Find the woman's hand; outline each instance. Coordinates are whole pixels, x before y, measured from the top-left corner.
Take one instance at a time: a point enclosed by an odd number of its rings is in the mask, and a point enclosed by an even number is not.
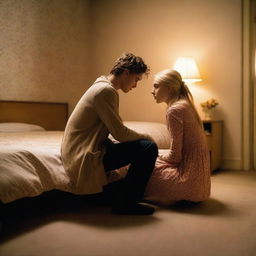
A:
[[[178,167],[179,163],[175,163],[171,162],[170,155],[166,153],[164,154],[162,154],[158,156],[158,159],[162,162],[163,162],[167,163],[169,167],[176,168]]]
[[[169,154],[162,154],[157,157],[160,159],[160,160],[168,162],[169,158]]]

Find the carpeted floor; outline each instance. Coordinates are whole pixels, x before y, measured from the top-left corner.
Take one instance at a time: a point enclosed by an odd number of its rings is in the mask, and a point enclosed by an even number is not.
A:
[[[126,216],[112,215],[108,206],[101,202],[100,198],[86,197],[78,197],[63,193],[55,192],[49,192],[39,197],[19,200],[2,208],[2,216],[0,246],[0,256],[7,256],[48,256],[57,255],[64,256],[69,255],[80,256],[135,256],[166,256],[194,256],[256,256],[256,172],[236,171],[220,171],[212,175],[212,194],[210,200],[197,205],[178,205],[167,208],[158,208],[154,216]]]

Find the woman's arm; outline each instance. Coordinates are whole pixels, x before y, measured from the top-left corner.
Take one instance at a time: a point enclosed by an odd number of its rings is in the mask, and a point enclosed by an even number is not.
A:
[[[173,165],[174,166],[178,166],[180,163],[182,159],[183,138],[183,113],[182,109],[178,109],[170,107],[167,113],[166,117],[167,121],[167,126],[170,133],[170,152],[159,156],[159,159],[167,162]]]

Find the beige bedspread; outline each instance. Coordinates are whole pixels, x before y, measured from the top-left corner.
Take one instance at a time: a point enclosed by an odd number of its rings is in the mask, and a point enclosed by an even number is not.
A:
[[[57,131],[47,131],[37,132],[8,133],[0,133],[0,200],[4,203],[10,202],[20,198],[35,196],[40,194],[45,191],[56,189],[66,191],[70,191],[69,179],[65,172],[60,159],[60,148],[63,132]]]
[[[65,191],[72,192],[71,183],[63,167],[60,156],[60,149],[63,132],[59,131],[32,131],[24,132],[10,133],[0,132],[0,201],[7,203],[20,198],[36,196],[46,191],[54,189]],[[130,128],[140,132],[142,131],[151,135],[154,139],[160,149],[169,149],[169,134],[165,125],[160,123],[144,122],[131,122],[124,122]],[[127,171],[126,167],[107,173],[108,182],[112,182],[124,177]]]

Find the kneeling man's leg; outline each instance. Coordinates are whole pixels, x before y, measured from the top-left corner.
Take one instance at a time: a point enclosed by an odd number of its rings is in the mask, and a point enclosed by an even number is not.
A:
[[[113,212],[122,214],[149,214],[153,213],[154,209],[149,207],[144,206],[137,204],[143,197],[146,186],[149,179],[153,171],[155,163],[156,158],[158,154],[158,149],[155,143],[151,141],[142,139],[135,141],[120,143],[110,146],[113,148],[107,151],[103,161],[106,170],[109,170],[121,167],[123,165],[131,164],[126,177],[121,184],[120,188],[118,189],[114,195],[113,206]],[[113,160],[118,158],[118,160]]]

